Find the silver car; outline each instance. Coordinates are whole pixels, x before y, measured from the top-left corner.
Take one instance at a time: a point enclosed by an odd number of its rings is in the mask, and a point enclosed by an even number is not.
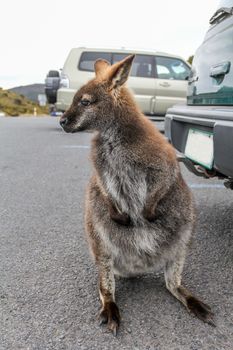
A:
[[[190,66],[185,60],[178,56],[160,52],[154,52],[140,51],[121,49],[122,50],[108,49],[73,48],[70,52],[62,70],[61,76],[60,87],[57,92],[57,99],[56,106],[57,110],[64,111],[69,107],[76,91],[89,80],[94,78],[94,62],[100,58],[107,60],[112,64],[122,59],[131,53],[136,55],[133,64],[130,77],[128,81],[128,86],[132,91],[137,102],[144,114],[151,115],[165,115],[167,109],[173,105],[179,103],[184,103],[186,99],[187,83],[190,71]]]

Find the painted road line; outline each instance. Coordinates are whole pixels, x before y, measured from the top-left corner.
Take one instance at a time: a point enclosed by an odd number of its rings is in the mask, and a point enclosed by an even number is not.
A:
[[[90,149],[90,146],[86,145],[63,145],[62,148],[66,148],[77,149]]]
[[[190,188],[197,189],[206,189],[217,188],[221,189],[226,187],[222,184],[202,184],[188,183],[188,185]]]

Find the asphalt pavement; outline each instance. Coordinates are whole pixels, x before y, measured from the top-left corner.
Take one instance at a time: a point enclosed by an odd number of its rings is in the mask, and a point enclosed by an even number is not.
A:
[[[66,134],[61,130],[56,117],[30,118],[8,118],[0,117],[0,327],[0,350],[110,350],[114,349],[145,350],[233,350],[233,192],[224,188],[222,181],[199,179],[182,167],[183,175],[194,193],[197,205],[198,219],[195,238],[188,255],[183,276],[184,284],[198,296],[212,307],[215,314],[217,328],[206,325],[188,313],[182,305],[169,294],[165,287],[163,273],[147,275],[131,279],[116,279],[116,299],[121,312],[122,322],[118,336],[114,337],[106,328],[98,325],[97,317],[100,306],[98,295],[96,270],[89,254],[83,227],[83,205],[85,189],[91,170],[89,159],[90,133]]]

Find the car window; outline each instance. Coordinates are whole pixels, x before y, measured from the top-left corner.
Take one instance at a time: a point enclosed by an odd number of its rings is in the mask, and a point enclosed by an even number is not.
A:
[[[188,77],[190,72],[190,68],[183,61],[179,59],[167,57],[156,57],[156,63],[157,77],[160,79],[164,79],[183,80],[187,80]]]
[[[161,65],[157,64],[157,72],[158,78],[169,79],[171,78],[171,76],[170,72],[166,66]]]
[[[135,56],[132,66],[130,75],[136,77],[150,78],[154,78],[155,76],[154,61],[154,56],[150,55],[143,55],[139,54]],[[129,55],[129,53],[125,54],[113,54],[113,63],[115,63],[123,59]]]
[[[94,64],[97,59],[104,59],[110,62],[111,62],[111,53],[97,52],[83,52],[80,59],[79,64],[79,70],[94,72]]]

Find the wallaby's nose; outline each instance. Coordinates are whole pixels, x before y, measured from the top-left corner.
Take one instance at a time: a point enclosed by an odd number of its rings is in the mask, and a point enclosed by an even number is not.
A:
[[[60,122],[61,127],[63,127],[67,124],[68,120],[67,118],[62,118],[61,117]]]

